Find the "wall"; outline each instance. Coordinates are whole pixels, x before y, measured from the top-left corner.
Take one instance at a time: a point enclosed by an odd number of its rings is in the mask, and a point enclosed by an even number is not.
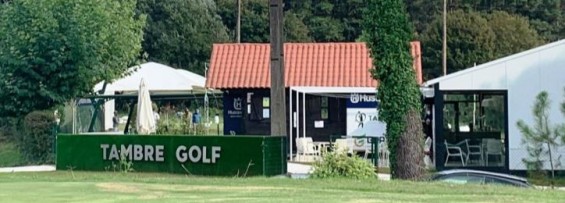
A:
[[[262,101],[264,97],[269,97],[270,93],[268,89],[236,89],[232,90],[224,91],[224,114],[225,122],[224,131],[227,136],[232,129],[236,134],[253,135],[270,135],[270,118],[263,118],[263,110]],[[324,124],[323,128],[318,128],[314,125],[315,121],[321,121],[321,96],[306,94],[306,107],[306,135],[311,136],[316,141],[329,141],[330,135],[346,135],[346,101],[349,97],[344,95],[343,98],[334,98],[330,97],[328,100],[329,118],[324,120]],[[298,130],[299,136],[303,135],[303,127],[304,121],[302,113],[303,97],[301,93],[297,105],[296,100],[296,92],[294,92],[292,100],[292,112],[296,112],[298,107],[298,121],[299,126]],[[293,137],[297,137],[297,129],[294,125],[292,129]],[[285,103],[288,105],[290,98],[287,90]],[[287,130],[290,126],[290,116],[287,115]],[[235,116],[240,110],[242,114],[242,117]],[[234,108],[234,106],[239,106],[239,101],[241,104],[241,108]]]
[[[75,170],[102,171],[110,171],[119,170],[115,166],[120,163],[121,153],[124,159],[133,163],[133,169],[137,172],[164,172],[190,174],[194,175],[241,176],[263,175],[267,176],[285,174],[286,168],[285,137],[233,136],[172,136],[130,135],[124,136],[102,135],[57,135],[57,159],[56,166],[57,170],[67,170],[71,168]]]
[[[521,159],[528,156],[526,149],[522,144],[522,136],[515,124],[521,119],[530,125],[534,123],[534,119],[532,115],[532,108],[536,96],[542,91],[547,91],[552,102],[550,113],[550,121],[554,123],[561,123],[565,120],[559,109],[559,104],[565,100],[564,94],[565,80],[565,39],[554,43],[494,61],[456,73],[451,74],[440,80],[440,90],[508,90],[508,97],[509,157],[509,166],[510,170],[525,170],[526,168]],[[565,155],[565,148],[561,148],[558,152],[563,155]],[[565,162],[565,156],[562,156],[561,162]],[[547,163],[544,168],[550,168]]]

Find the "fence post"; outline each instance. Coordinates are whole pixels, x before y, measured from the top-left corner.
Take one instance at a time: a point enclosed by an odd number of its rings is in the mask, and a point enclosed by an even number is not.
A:
[[[59,126],[58,122],[55,122],[53,125],[52,131],[53,141],[52,145],[53,149],[52,148],[53,156],[54,160],[56,160],[57,147],[57,137]]]
[[[378,146],[379,142],[377,138],[375,137],[371,137],[372,145],[373,155],[372,159],[373,157],[373,164],[378,168],[379,168],[378,161],[379,155]]]

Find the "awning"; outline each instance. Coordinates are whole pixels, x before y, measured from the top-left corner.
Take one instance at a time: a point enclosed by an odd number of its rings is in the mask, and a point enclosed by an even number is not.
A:
[[[369,94],[376,93],[377,89],[376,87],[327,87],[307,86],[297,86],[293,87],[290,87],[291,91],[294,91],[302,93],[364,93]]]

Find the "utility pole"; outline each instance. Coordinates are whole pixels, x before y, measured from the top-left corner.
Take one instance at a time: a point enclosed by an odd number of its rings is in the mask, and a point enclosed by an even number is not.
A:
[[[447,0],[443,0],[443,38],[442,55],[442,59],[443,75],[446,75],[447,73],[447,21]]]
[[[237,2],[237,14],[236,31],[236,42],[239,43],[240,43],[240,39],[241,37],[240,33],[241,25],[241,0],[236,0]]]
[[[283,35],[283,4],[282,0],[269,0],[270,32],[270,41],[271,49],[270,60],[271,82],[270,94],[271,128],[271,135],[282,136],[287,136],[286,131],[286,106],[285,102],[284,59],[284,51],[282,33]]]

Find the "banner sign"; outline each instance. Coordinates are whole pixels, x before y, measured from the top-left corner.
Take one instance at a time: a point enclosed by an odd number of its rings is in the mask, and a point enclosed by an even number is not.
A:
[[[223,98],[224,116],[224,134],[230,135],[230,132],[234,132],[235,134],[239,134],[243,133],[242,124],[243,126],[243,96],[239,95],[234,95],[224,94]]]
[[[346,107],[349,108],[375,108],[375,110],[378,106],[378,102],[375,94],[370,94],[352,93],[346,103]]]
[[[271,136],[267,137],[253,136],[184,136],[140,135],[57,135],[57,161],[56,166],[57,170],[76,170],[109,171],[120,170],[117,168],[121,162],[132,162],[134,171],[147,172],[163,172],[180,173],[196,175],[226,175],[230,176],[241,175],[251,176],[256,175],[277,175],[286,173],[286,156],[284,148],[284,137]]]
[[[383,136],[386,131],[386,124],[380,121],[378,115],[378,102],[375,94],[368,94],[352,93],[347,101],[346,105],[347,109],[346,112],[347,116],[346,121],[347,129],[347,135],[364,136],[376,137]]]

